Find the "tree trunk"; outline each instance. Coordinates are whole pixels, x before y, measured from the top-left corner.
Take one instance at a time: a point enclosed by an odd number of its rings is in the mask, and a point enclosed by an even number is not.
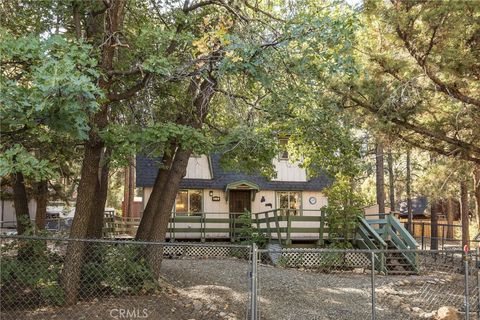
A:
[[[409,231],[412,235],[414,234],[413,225],[413,210],[412,206],[411,185],[411,150],[409,149],[407,150],[406,161],[406,183],[407,205],[408,225],[408,229]]]
[[[186,172],[189,158],[191,154],[191,150],[178,150],[175,155],[171,169],[168,178],[168,186],[164,188],[156,210],[153,222],[150,229],[149,240],[160,242],[165,240],[166,233],[172,210],[180,184]],[[156,276],[159,276],[161,264],[163,256],[163,247],[159,246],[155,246],[149,250],[148,260],[152,270]]]
[[[17,234],[20,235],[24,234],[27,229],[31,226],[28,204],[28,199],[24,182],[24,175],[20,172],[16,172],[13,178],[14,179],[13,188],[13,196],[16,218]]]
[[[79,239],[86,238],[92,217],[95,214],[97,190],[99,166],[103,146],[100,144],[91,145],[86,143],[81,173],[81,177],[78,189],[78,194],[76,203],[75,214],[70,232],[70,238],[75,239]],[[71,241],[68,246],[62,275],[62,279],[66,302],[68,304],[72,304],[76,302],[80,282],[81,270],[84,259],[85,242],[79,241]]]
[[[36,205],[37,203],[35,218],[35,223],[38,230],[44,230],[46,221],[46,215],[48,200],[48,182],[46,179],[36,183]]]
[[[453,225],[454,221],[453,200],[450,196],[447,200],[447,225],[448,223],[447,232],[447,239],[453,239],[454,237],[454,229],[452,225]]]
[[[379,140],[376,145],[376,193],[377,203],[379,207],[379,212],[382,218],[385,212],[385,193],[384,170],[384,160],[383,143]]]
[[[88,141],[85,142],[85,147],[75,212],[70,234],[70,238],[86,238],[89,234],[90,224],[99,211],[103,214],[105,202],[101,203],[103,196],[97,197],[97,193],[100,189],[102,176],[99,172],[104,144],[97,132],[108,125],[108,110],[110,101],[106,101],[100,106],[100,110],[91,118],[91,128]],[[86,36],[88,41],[101,48],[99,68],[103,73],[112,70],[116,49],[116,34],[120,31],[123,21],[125,1],[121,0],[108,1],[108,9],[103,13],[88,16],[86,27]],[[85,242],[79,241],[71,241],[68,246],[62,276],[62,281],[66,304],[75,304],[80,286],[80,278],[85,256]],[[108,97],[111,84],[108,78],[101,76],[98,81],[98,85]],[[96,223],[93,233],[98,234],[97,224]],[[99,6],[105,6],[107,2],[103,3],[98,1]]]
[[[96,187],[96,192],[95,205],[93,209],[94,211],[90,218],[89,227],[87,235],[87,238],[100,239],[103,235],[104,217],[105,207],[108,191],[109,165],[109,159],[111,152],[108,148],[104,151],[102,150],[101,158],[100,163],[101,165],[98,172],[98,181]]]
[[[134,171],[133,160],[130,158],[129,165],[125,167],[124,172],[124,190],[123,208],[122,216],[128,218],[132,217],[132,211],[134,199]]]
[[[460,184],[460,196],[461,212],[462,234],[462,247],[466,246],[465,245],[469,246],[469,242],[470,238],[469,233],[469,216],[468,193],[468,186],[466,180],[462,180]]]
[[[156,177],[152,192],[149,198],[141,219],[139,227],[138,227],[135,239],[138,240],[148,240],[150,236],[150,230],[157,212],[160,205],[161,200],[166,188],[169,188],[169,183],[167,183],[169,176],[173,158],[172,154],[176,151],[173,149],[168,153],[164,155],[163,160],[162,166],[159,170]]]
[[[431,250],[438,250],[438,221],[437,217],[438,203],[436,199],[433,199],[431,205],[431,236],[430,234],[431,240],[431,247],[430,245]]]
[[[476,215],[477,229],[480,233],[480,166],[476,166],[474,170],[474,191],[475,200]]]
[[[395,196],[394,175],[394,171],[393,166],[394,162],[391,148],[389,148],[387,156],[388,171],[389,177],[389,196],[390,208],[390,212],[395,212],[396,208],[395,207]]]

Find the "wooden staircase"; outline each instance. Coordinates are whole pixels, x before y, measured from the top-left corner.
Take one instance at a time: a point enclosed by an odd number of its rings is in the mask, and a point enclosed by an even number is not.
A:
[[[387,241],[387,246],[388,244],[387,250],[385,254],[385,266],[387,270],[387,274],[392,275],[408,275],[417,274],[418,272],[415,261],[411,262],[409,258],[403,252],[394,251],[399,249],[391,241]]]
[[[390,275],[405,275],[418,274],[417,253],[398,250],[408,250],[417,248],[418,244],[410,234],[396,218],[391,215],[385,215],[384,219],[365,219],[365,217],[358,217],[359,224],[355,241],[356,246],[361,249],[372,250],[381,250],[375,254],[375,267],[377,271]]]

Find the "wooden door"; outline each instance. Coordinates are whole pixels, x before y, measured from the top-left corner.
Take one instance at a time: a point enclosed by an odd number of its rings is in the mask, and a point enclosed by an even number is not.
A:
[[[250,190],[230,190],[229,201],[229,211],[232,213],[242,213],[246,211],[246,210],[251,211],[251,199]]]
[[[229,199],[230,225],[230,236],[232,241],[239,238],[241,229],[243,225],[239,220],[239,216],[247,210],[251,212],[251,190],[230,190]]]

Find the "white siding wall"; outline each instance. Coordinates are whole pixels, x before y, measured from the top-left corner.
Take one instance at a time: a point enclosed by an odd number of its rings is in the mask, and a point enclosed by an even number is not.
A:
[[[292,163],[286,160],[282,160],[274,159],[273,163],[276,169],[277,177],[272,180],[277,181],[307,181],[306,169],[299,167],[298,163]]]
[[[204,196],[204,211],[211,217],[224,218],[228,218],[229,207],[224,190],[218,189],[205,189],[203,194]],[[327,205],[327,198],[322,192],[304,191],[302,194],[302,209],[314,211],[304,211],[302,215],[309,216],[319,216],[321,207]],[[264,212],[272,209],[276,209],[276,192],[271,190],[263,190],[256,194],[255,199],[252,203],[252,213]],[[293,222],[291,227],[295,228],[299,227],[320,228],[319,222]],[[299,239],[318,238],[318,233],[292,233],[292,239]],[[176,233],[175,238],[194,239],[199,239],[201,234],[189,233]],[[198,228],[201,226],[197,223],[177,223],[176,228]],[[228,238],[230,234],[224,233],[217,233],[211,232],[207,234],[207,238]],[[144,188],[144,208],[151,193],[151,188]],[[229,228],[228,223],[211,224],[208,228]],[[212,197],[209,195],[209,191],[213,191],[213,196],[219,196],[221,201],[212,201]],[[314,196],[317,201],[315,204],[310,204],[309,199]],[[286,227],[286,222],[281,222],[279,227]],[[273,208],[265,205],[271,203]],[[286,234],[282,234],[282,238],[286,238]],[[263,196],[265,201],[261,202]],[[272,236],[276,238],[276,234]]]
[[[220,189],[204,189],[204,210],[207,214],[209,218],[216,218],[229,219],[229,204],[226,200],[224,191]],[[226,233],[213,233],[207,233],[207,238],[228,238],[230,234]],[[229,228],[229,223],[216,223],[208,225],[209,228]],[[221,201],[212,201],[212,197],[208,193],[213,190],[213,196],[219,196]]]
[[[327,199],[325,195],[320,192],[308,191],[302,191],[302,209],[309,210],[311,211],[303,211],[303,216],[320,216],[320,208],[327,205]],[[292,224],[292,228],[304,227],[309,228],[320,228],[320,222],[311,222],[293,221]],[[292,239],[318,239],[318,233],[292,233],[291,235]],[[273,206],[275,210],[275,201],[276,193],[273,191],[264,191],[265,193],[270,194],[270,196],[273,200]],[[279,224],[281,228],[287,228],[287,222],[282,220]],[[309,203],[310,197],[315,197],[317,201],[313,205]],[[286,233],[282,233],[282,238],[286,240]],[[269,209],[269,208],[258,211],[252,210],[255,212],[265,211]],[[277,237],[276,232],[272,236],[275,240]],[[261,224],[262,229],[266,227],[266,224]],[[262,219],[265,215],[261,215]]]
[[[266,190],[265,191],[261,191],[256,194],[255,199],[252,203],[252,212],[255,213],[262,212],[270,210],[275,209],[275,191]],[[261,201],[262,197],[264,197],[266,201],[262,202]],[[265,205],[268,204],[272,204],[272,207],[268,206]]]
[[[212,178],[210,170],[209,161],[207,156],[206,155],[202,155],[198,157],[190,157],[188,162],[186,175],[185,178],[190,179],[210,179]]]

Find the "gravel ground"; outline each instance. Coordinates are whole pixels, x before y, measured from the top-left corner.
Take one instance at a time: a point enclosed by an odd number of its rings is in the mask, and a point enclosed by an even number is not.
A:
[[[259,266],[259,275],[260,303],[259,308],[261,319],[273,320],[282,319],[290,320],[351,319],[358,320],[371,318],[370,277],[364,274],[323,274],[291,269],[276,268],[269,266]],[[240,318],[245,318],[248,302],[248,264],[244,261],[233,259],[211,260],[182,260],[164,260],[163,265],[163,273],[166,279],[177,287],[190,292],[194,289],[198,298],[202,298],[206,301],[218,301],[228,304],[236,315]],[[379,319],[410,319],[409,315],[378,305],[377,312]]]

